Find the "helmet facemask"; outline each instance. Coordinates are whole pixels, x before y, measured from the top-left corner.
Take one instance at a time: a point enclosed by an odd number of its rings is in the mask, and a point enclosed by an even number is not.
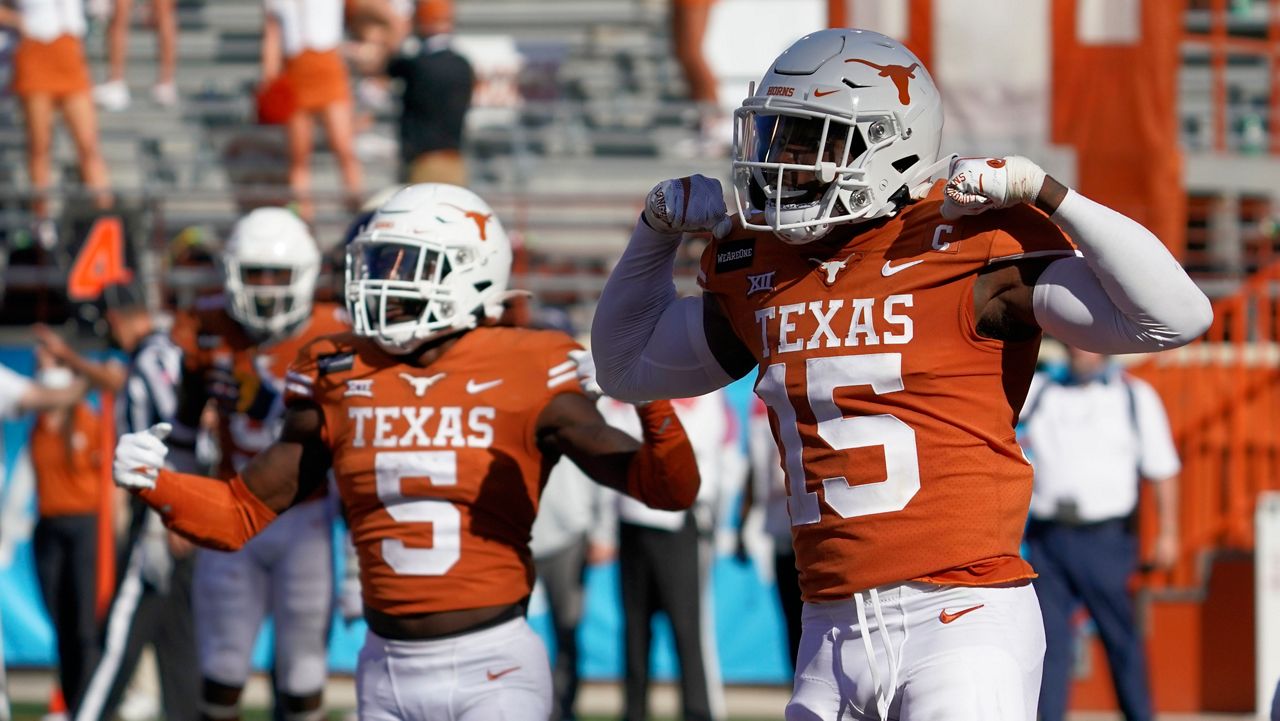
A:
[[[383,237],[377,239],[359,238],[348,246],[346,300],[356,334],[370,337],[388,352],[399,354],[410,352],[427,341],[461,330],[475,328],[484,316],[500,314],[505,288],[489,280],[466,282],[465,278],[478,266],[488,262],[472,248],[446,245],[428,240]]]
[[[900,139],[911,137],[897,113],[858,113],[856,107],[847,119],[798,107],[776,107],[768,100],[762,103],[745,105],[736,111],[733,174],[735,197],[745,227],[756,230],[771,230],[787,243],[804,244],[825,236],[835,224],[876,218],[896,211],[896,203],[890,201],[905,183],[872,185],[868,164]],[[763,212],[763,223],[753,222]]]
[[[229,315],[253,335],[266,338],[280,335],[306,320],[311,314],[313,296],[319,269],[318,264],[306,263],[291,266],[243,263],[235,257],[223,258]]]

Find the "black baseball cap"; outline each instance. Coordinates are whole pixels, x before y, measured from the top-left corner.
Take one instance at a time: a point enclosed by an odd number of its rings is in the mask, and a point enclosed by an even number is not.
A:
[[[102,297],[102,302],[105,310],[118,312],[133,310],[147,310],[147,304],[144,290],[139,282],[135,281],[124,283],[117,283],[106,286],[103,290]]]

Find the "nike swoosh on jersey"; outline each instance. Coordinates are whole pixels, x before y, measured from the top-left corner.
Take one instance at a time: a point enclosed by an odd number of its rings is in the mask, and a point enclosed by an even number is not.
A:
[[[954,621],[964,615],[982,608],[986,604],[978,604],[978,605],[958,611],[954,613],[948,613],[945,608],[940,611],[939,620],[944,624],[948,624]]]
[[[881,270],[883,276],[888,277],[914,266],[924,262],[924,259],[918,259],[918,260],[907,262],[894,267],[890,261],[886,260]]]
[[[520,666],[516,666],[498,672],[486,671],[486,676],[489,681],[494,681],[503,677],[520,669]]]
[[[466,385],[466,391],[470,394],[476,394],[495,387],[503,383],[505,379],[498,379],[491,381],[482,383],[478,383],[473,379],[469,379]]]

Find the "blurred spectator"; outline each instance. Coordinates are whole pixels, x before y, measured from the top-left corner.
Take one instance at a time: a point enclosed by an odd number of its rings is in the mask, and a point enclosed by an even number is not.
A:
[[[691,100],[699,105],[700,130],[702,137],[702,150],[709,154],[722,153],[732,139],[731,130],[718,102],[717,81],[705,57],[703,46],[711,10],[716,0],[672,0],[670,20],[672,50],[679,64]]]
[[[647,718],[653,617],[661,611],[670,619],[680,670],[682,718],[696,721],[723,718],[724,698],[714,637],[714,606],[709,585],[716,527],[727,503],[739,489],[745,473],[736,420],[723,389],[701,397],[672,401],[678,416],[688,432],[697,460],[702,483],[694,508],[686,512],[659,511],[629,497],[616,495],[617,551],[624,618],[625,690],[624,721],[641,721]],[[627,403],[605,399],[600,407],[604,418],[612,425],[639,437],[638,421]],[[610,529],[615,520],[606,516],[600,524]]]
[[[72,407],[47,410],[38,415],[31,431],[29,445],[36,480],[38,520],[33,539],[36,571],[44,602],[55,628],[59,683],[70,714],[78,708],[98,653],[98,627],[95,612],[97,584],[99,510],[102,490],[100,467],[102,461],[98,414],[83,400]],[[46,388],[65,389],[74,386],[73,373],[37,345],[37,381]]]
[[[5,419],[22,412],[47,410],[70,407],[79,402],[83,395],[86,386],[80,381],[67,388],[53,388],[35,383],[26,377],[0,363],[0,419]],[[0,642],[0,721],[8,721],[10,714],[6,682],[3,644]],[[4,461],[3,434],[0,434],[0,479],[6,476]],[[4,636],[0,628],[0,640]]]
[[[108,203],[108,171],[99,149],[96,113],[90,94],[90,80],[81,40],[87,28],[81,0],[0,0],[0,26],[14,27],[19,31],[20,39],[13,61],[12,90],[19,97],[25,117],[29,182],[37,197],[33,207],[37,215],[47,216],[47,194],[52,190],[51,163],[54,111],[60,110],[78,152],[81,180],[86,187],[98,193],[96,201],[100,206]]]
[[[461,150],[465,118],[471,103],[474,75],[471,64],[452,48],[453,8],[451,0],[419,0],[414,19],[415,34],[402,45],[400,53],[392,58],[387,69],[389,75],[403,81],[402,104],[399,126],[402,178],[410,183],[435,182],[466,186],[468,177]]]
[[[771,541],[775,583],[787,635],[789,655],[788,662],[794,667],[798,653],[801,631],[801,615],[803,603],[800,593],[795,553],[792,541],[787,487],[777,448],[772,435],[767,408],[758,398],[753,396],[747,430],[748,457],[750,466],[749,482],[743,496],[744,501],[739,523],[738,552],[740,560],[747,557],[744,538],[747,517],[756,505],[763,506],[763,530]]]
[[[1037,372],[1021,414],[1023,444],[1036,469],[1026,540],[1030,561],[1039,574],[1034,583],[1043,614],[1046,637],[1046,650],[1039,708],[1042,721],[1060,721],[1065,716],[1074,652],[1072,617],[1081,602],[1092,617],[1103,642],[1121,710],[1129,721],[1149,721],[1153,718],[1142,637],[1129,594],[1129,579],[1138,568],[1139,556],[1135,514],[1140,477],[1154,482],[1160,526],[1154,550],[1154,566],[1169,568],[1177,561],[1176,478],[1180,465],[1161,400],[1149,384],[1125,374],[1107,356],[1068,348],[1068,365],[1062,373]]]
[[[339,165],[347,201],[358,205],[362,190],[362,169],[354,151],[353,113],[347,70],[339,51],[343,36],[343,0],[264,0],[266,13],[262,51],[262,79],[263,95],[281,87],[288,100],[286,127],[289,153],[289,186],[299,204],[300,214],[309,221],[312,217],[310,158],[314,132],[313,116],[319,116],[331,148]]]
[[[109,68],[108,81],[94,88],[93,95],[98,105],[107,111],[121,111],[129,106],[132,97],[125,79],[128,39],[134,0],[115,0],[111,22],[108,31],[108,56]],[[177,35],[176,0],[149,0],[149,24],[155,27],[158,43],[159,61],[156,65],[157,77],[151,91],[151,98],[159,105],[172,108],[179,101],[175,80],[176,48]]]
[[[585,572],[588,565],[612,560],[612,539],[602,539],[597,535],[601,528],[598,522],[606,498],[601,486],[593,482],[571,461],[562,458],[551,470],[541,498],[530,545],[538,575],[547,597],[554,632],[556,653],[553,668],[553,702],[552,721],[572,721],[576,719],[575,704],[579,686],[577,629],[583,617]]]
[[[75,721],[95,721],[113,718],[145,645],[152,644],[156,652],[164,717],[170,721],[195,721],[199,696],[198,666],[191,603],[193,556],[190,544],[165,530],[158,516],[135,497],[130,497],[131,520],[123,554],[123,570],[107,619],[104,648],[80,707]],[[130,356],[118,404],[117,433],[136,432],[173,419],[177,403],[176,383],[181,369],[181,353],[165,332],[158,330],[147,308],[141,286],[135,284],[109,286],[104,292],[106,319],[114,342]]]
[[[414,8],[413,0],[347,0],[346,5],[346,24],[352,43],[347,49],[359,77],[355,84],[355,147],[358,156],[365,162],[394,160],[399,145],[394,139],[380,134],[374,128],[376,121],[375,114],[389,113],[394,103],[386,72],[385,49],[397,47],[410,30]]]
[[[217,234],[211,228],[197,225],[185,228],[175,235],[168,245],[165,289],[168,293],[162,302],[162,306],[176,311],[187,310],[193,305],[197,297],[218,286],[222,280],[218,277],[216,256],[218,252]]]

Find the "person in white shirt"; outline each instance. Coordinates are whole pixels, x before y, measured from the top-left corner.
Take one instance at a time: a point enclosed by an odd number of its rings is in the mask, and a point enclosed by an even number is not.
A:
[[[90,81],[82,43],[86,22],[81,0],[0,0],[0,28],[14,28],[19,32],[20,40],[13,58],[12,90],[22,105],[26,128],[29,183],[36,196],[33,206],[38,217],[47,214],[47,194],[54,186],[51,170],[54,112],[60,110],[78,152],[81,180],[89,190],[98,191],[96,201],[101,206],[110,201],[105,191],[109,185],[108,171],[99,148],[96,113],[90,94]]]
[[[1178,559],[1176,477],[1181,467],[1163,406],[1152,386],[1126,374],[1106,356],[1069,347],[1069,362],[1064,373],[1038,372],[1034,378],[1022,409],[1020,440],[1036,471],[1026,537],[1029,559],[1039,574],[1034,583],[1044,619],[1046,650],[1038,713],[1043,721],[1059,721],[1065,716],[1074,650],[1072,616],[1082,603],[1093,619],[1105,646],[1120,708],[1128,721],[1149,721],[1153,718],[1142,637],[1135,623],[1128,584],[1140,561],[1134,520],[1140,478],[1154,483],[1160,525],[1152,560],[1155,567],[1168,568]]]
[[[612,560],[612,539],[602,539],[603,529],[599,522],[603,512],[602,504],[613,500],[571,461],[562,458],[550,471],[533,528],[530,546],[538,576],[547,599],[555,638],[555,656],[553,666],[553,704],[551,721],[574,721],[577,692],[579,687],[577,633],[584,611],[584,575],[588,565]]]
[[[767,406],[757,397],[753,397],[746,428],[750,478],[740,510],[737,554],[740,560],[748,559],[746,532],[749,517],[757,508],[762,518],[762,529],[772,548],[774,582],[787,635],[788,649],[787,662],[794,668],[799,650],[803,604],[799,586],[796,556],[792,541],[787,486],[777,446],[773,440]]]
[[[34,383],[28,378],[0,363],[0,420],[25,412],[49,410],[72,407],[83,395],[86,386],[81,382],[75,382],[64,388],[51,388]],[[0,721],[8,721],[10,714],[4,665],[3,646],[0,642]],[[0,437],[0,482],[5,481],[6,475],[2,437]],[[0,640],[4,637],[0,631]]]
[[[625,695],[623,721],[640,721],[648,717],[648,693],[653,615],[662,610],[671,622],[680,672],[682,718],[694,721],[724,718],[724,700],[715,641],[714,605],[709,582],[717,525],[746,478],[746,461],[740,449],[739,423],[722,389],[699,397],[672,400],[677,415],[688,430],[702,481],[694,509],[676,512],[657,510],[627,497],[616,495],[616,504],[608,505],[600,526],[610,530],[616,522],[617,551],[624,620]],[[638,437],[639,427],[630,404],[607,398],[601,402],[601,413],[610,424]]]

